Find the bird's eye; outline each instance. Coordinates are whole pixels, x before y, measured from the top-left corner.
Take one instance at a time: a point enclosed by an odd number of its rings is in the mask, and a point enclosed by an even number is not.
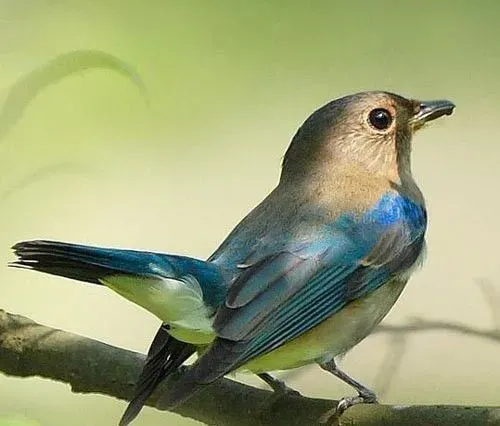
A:
[[[369,121],[371,125],[375,128],[379,130],[384,130],[390,127],[392,121],[392,117],[389,111],[385,109],[381,108],[373,109],[369,114]]]

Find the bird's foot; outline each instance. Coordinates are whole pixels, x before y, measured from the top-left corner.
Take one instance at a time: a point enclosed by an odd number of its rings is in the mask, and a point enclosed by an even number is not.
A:
[[[285,382],[281,380],[266,373],[258,374],[258,376],[270,386],[274,392],[273,396],[275,399],[286,395],[291,396],[301,396],[299,392],[287,386]]]
[[[276,403],[278,403],[282,398],[287,397],[300,397],[301,395],[299,392],[289,387],[282,381],[278,379],[274,378],[272,384],[268,382],[268,383],[273,390],[273,393],[264,401],[259,410],[262,416],[272,411]]]
[[[266,399],[261,408],[261,411],[265,412],[272,409],[275,404],[283,398],[288,397],[300,397],[301,395],[299,392],[287,386],[284,382],[280,381],[281,385],[274,387],[273,385],[273,393]]]
[[[285,396],[302,396],[299,392],[294,389],[287,386],[285,382],[277,379],[275,379],[275,382],[273,386],[272,385],[273,391],[273,396],[270,398],[279,398]]]
[[[336,406],[326,412],[320,417],[319,422],[322,424],[326,424],[332,422],[336,420],[349,408],[355,405],[364,403],[365,404],[377,404],[378,402],[375,393],[368,390],[361,392],[356,396],[349,397],[345,397],[339,400]]]

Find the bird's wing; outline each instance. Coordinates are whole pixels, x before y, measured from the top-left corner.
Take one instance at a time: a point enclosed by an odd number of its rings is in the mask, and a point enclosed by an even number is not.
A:
[[[250,265],[246,265],[229,290],[224,305],[218,309],[213,325],[218,336],[210,347],[170,390],[166,405],[174,406],[205,385],[245,364],[252,359],[270,352],[310,330],[343,308],[346,304],[375,290],[391,278],[408,270],[418,258],[423,248],[426,217],[424,208],[418,205],[390,199],[378,204],[375,209],[360,217],[345,214],[328,227],[328,232],[323,232],[306,242],[289,242],[285,248],[268,255]]]
[[[403,203],[395,213],[394,205],[384,206],[360,219],[345,216],[336,221],[329,234],[308,244],[301,243],[298,249],[291,248],[274,253],[245,268],[230,289],[224,305],[218,311],[213,326],[219,338],[210,351],[218,352],[217,346],[230,348],[231,356],[223,356],[222,374],[244,364],[249,360],[269,352],[301,335],[322,322],[350,302],[375,290],[392,277],[409,269],[416,261],[423,247],[426,218],[424,208],[413,204],[408,208],[408,203]],[[217,373],[213,367],[211,376]]]
[[[316,326],[339,310],[349,302],[365,295],[381,286],[392,276],[409,268],[417,258],[423,246],[423,235],[413,236],[406,224],[400,223],[392,226],[384,232],[377,241],[370,244],[361,244],[344,233],[340,233],[327,242],[316,243],[298,252],[283,251],[263,259],[246,270],[231,288],[224,306],[219,310],[214,323],[214,327],[219,338],[234,342],[246,342],[239,347],[242,352],[237,356],[236,367],[245,364],[248,360],[269,352],[290,341]]]

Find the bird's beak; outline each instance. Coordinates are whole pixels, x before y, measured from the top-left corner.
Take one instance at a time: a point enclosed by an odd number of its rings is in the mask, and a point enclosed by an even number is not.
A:
[[[409,120],[414,130],[418,130],[428,122],[436,119],[444,115],[451,115],[456,105],[450,101],[446,100],[436,100],[432,101],[427,101],[421,102],[417,105],[415,115]]]

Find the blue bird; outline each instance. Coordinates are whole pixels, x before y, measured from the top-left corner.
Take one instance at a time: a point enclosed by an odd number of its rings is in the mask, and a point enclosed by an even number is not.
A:
[[[238,224],[212,256],[206,261],[175,255],[93,247],[50,241],[29,241],[16,244],[13,249],[18,258],[12,265],[106,286],[156,315],[163,323],[151,346],[135,394],[120,422],[124,426],[133,420],[158,384],[198,351],[198,359],[184,370],[178,381],[166,392],[167,406],[175,407],[201,389],[232,371],[244,370],[256,373],[276,391],[287,390],[286,386],[268,373],[316,363],[356,389],[358,396],[342,398],[335,410],[341,412],[355,403],[376,403],[376,394],[337,368],[335,357],[346,352],[366,337],[388,312],[399,297],[415,267],[420,264],[424,250],[427,219],[424,198],[411,174],[411,140],[414,133],[428,122],[453,111],[455,105],[448,101],[419,102],[386,92],[364,92],[334,100],[314,112],[298,130],[284,156],[281,177],[276,188]]]

